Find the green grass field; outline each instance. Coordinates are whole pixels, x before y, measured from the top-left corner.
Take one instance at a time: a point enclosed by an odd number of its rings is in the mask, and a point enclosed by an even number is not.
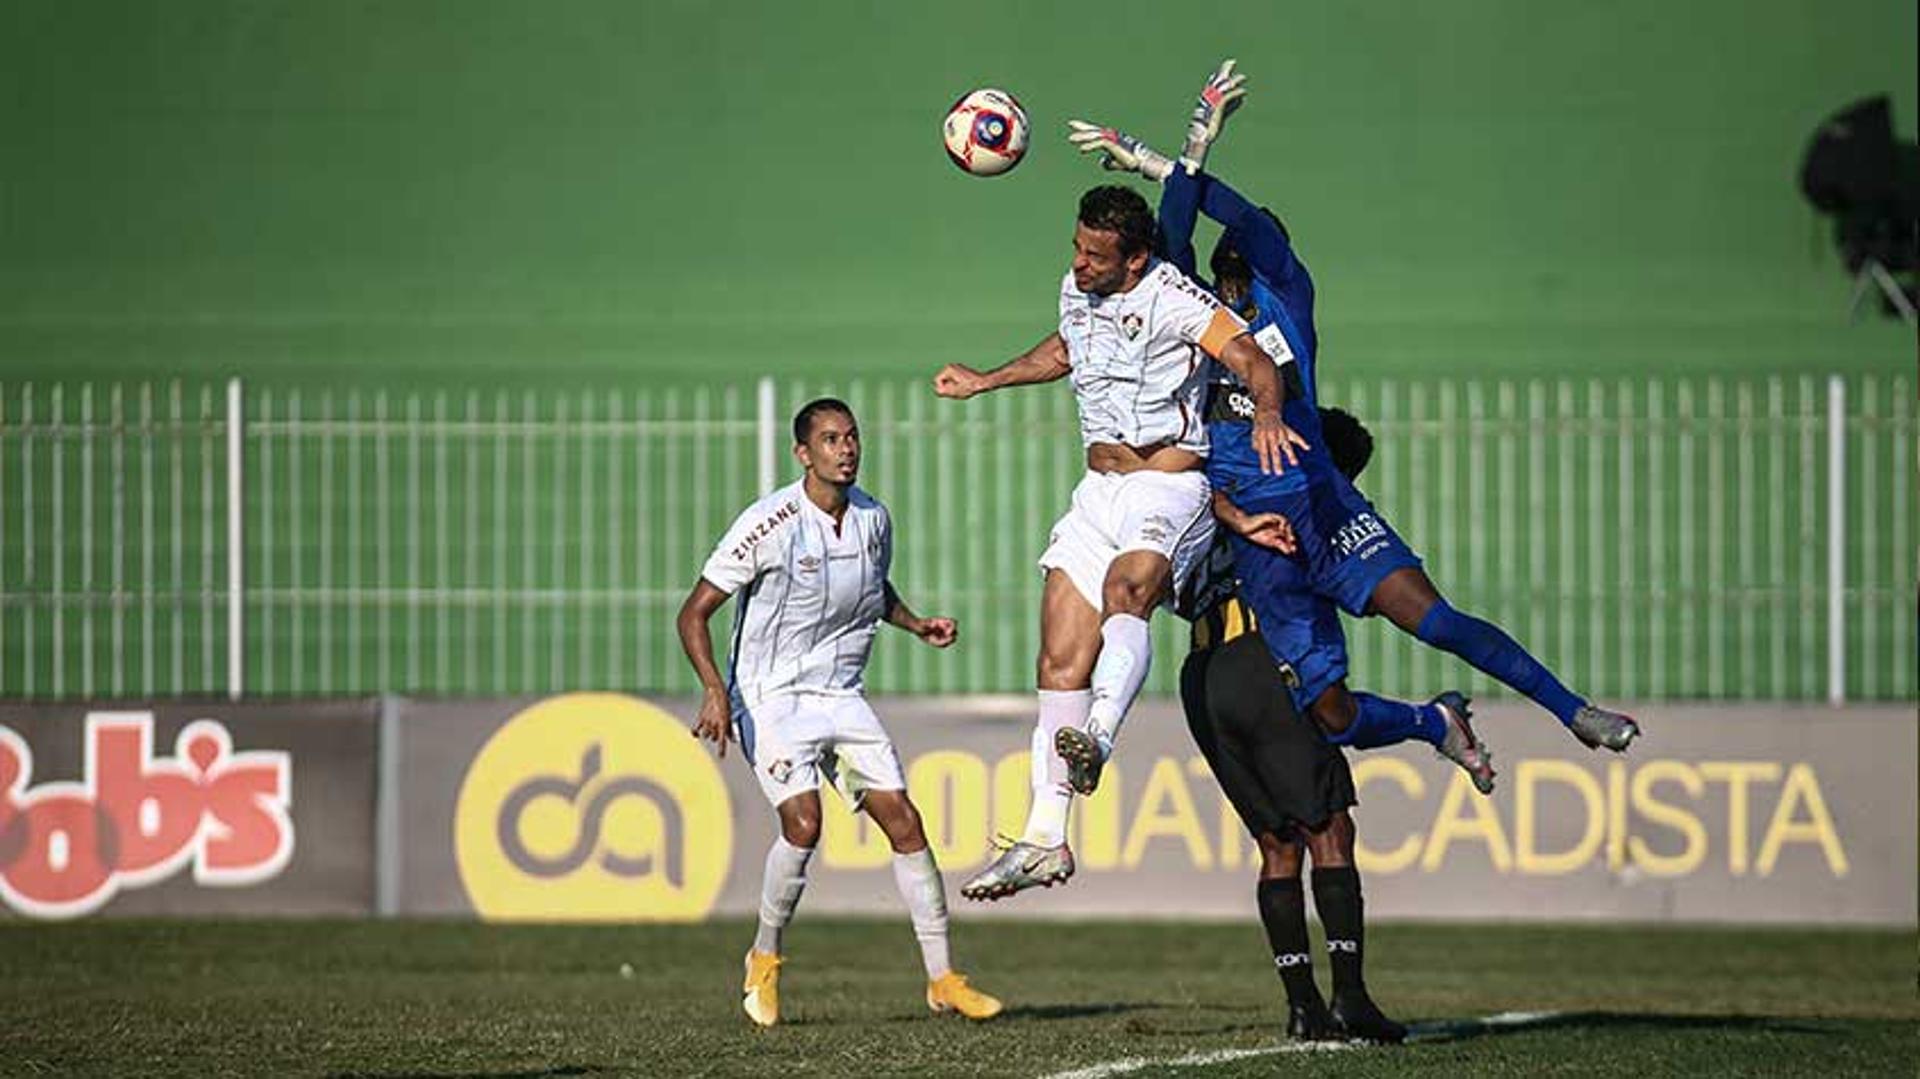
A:
[[[751,930],[740,922],[684,927],[512,927],[443,923],[114,923],[0,926],[0,1074],[19,1075],[513,1077],[699,1074],[1036,1076],[1131,1060],[1148,1066],[1089,1074],[1249,1075],[1309,1069],[1317,1074],[1912,1075],[1920,1049],[1913,932],[1875,932],[1388,925],[1370,935],[1370,985],[1389,1013],[1418,1024],[1413,1045],[1295,1054],[1279,1050],[1280,995],[1255,924],[995,923],[958,926],[958,960],[1010,1006],[1003,1019],[983,1026],[925,1016],[911,934],[902,922],[806,919],[790,932],[783,1027],[756,1031],[737,1010],[738,958]],[[1473,1021],[1515,1011],[1536,1018],[1499,1027]]]

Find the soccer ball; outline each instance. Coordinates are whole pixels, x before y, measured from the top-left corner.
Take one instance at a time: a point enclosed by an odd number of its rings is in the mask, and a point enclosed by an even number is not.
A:
[[[946,116],[944,124],[944,141],[949,156],[956,166],[976,176],[993,176],[1009,171],[1024,157],[1028,141],[1028,121],[1019,103],[1009,94],[1001,90],[986,88],[972,91],[958,100]]]

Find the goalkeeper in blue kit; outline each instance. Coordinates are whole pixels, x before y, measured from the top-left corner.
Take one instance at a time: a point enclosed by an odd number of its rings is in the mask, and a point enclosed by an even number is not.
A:
[[[1287,384],[1283,420],[1312,444],[1297,468],[1275,475],[1262,474],[1250,449],[1243,391],[1224,374],[1212,386],[1207,415],[1212,448],[1207,467],[1217,515],[1230,531],[1240,594],[1254,612],[1271,655],[1294,674],[1290,682],[1297,704],[1323,727],[1335,744],[1365,749],[1413,740],[1427,741],[1466,770],[1483,793],[1491,792],[1494,775],[1487,752],[1467,724],[1466,697],[1450,692],[1420,705],[1347,689],[1347,653],[1337,611],[1356,617],[1380,615],[1431,647],[1450,653],[1549,710],[1583,745],[1622,752],[1640,732],[1632,718],[1596,707],[1568,688],[1512,637],[1493,624],[1451,607],[1424,571],[1421,561],[1324,452],[1318,414],[1313,282],[1279,219],[1204,170],[1205,153],[1245,91],[1230,59],[1209,79],[1196,106],[1181,160],[1175,161],[1113,128],[1072,120],[1070,138],[1082,152],[1100,153],[1107,168],[1137,172],[1164,185],[1159,217],[1168,259],[1194,276],[1193,228],[1201,212],[1225,228],[1210,260],[1215,294],[1244,317],[1257,342],[1280,365]]]

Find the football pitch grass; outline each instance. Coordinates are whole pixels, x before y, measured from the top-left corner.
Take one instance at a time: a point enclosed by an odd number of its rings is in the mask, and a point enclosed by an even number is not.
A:
[[[957,958],[978,985],[1006,998],[1007,1014],[986,1025],[926,1015],[916,953],[905,920],[801,919],[789,933],[780,1028],[755,1030],[737,1007],[741,956],[752,930],[740,921],[693,926],[547,927],[434,922],[101,922],[0,927],[0,1075],[475,1077],[758,1075],[1249,1075],[1304,1071],[1322,1075],[1913,1075],[1920,1050],[1915,934],[1904,931],[1382,925],[1369,938],[1370,986],[1388,1013],[1415,1024],[1412,1045],[1301,1052],[1285,1049],[1279,989],[1257,924],[994,922],[957,925]]]

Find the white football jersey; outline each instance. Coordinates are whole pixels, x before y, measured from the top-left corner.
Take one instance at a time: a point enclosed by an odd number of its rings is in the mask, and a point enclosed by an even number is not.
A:
[[[1079,291],[1069,270],[1061,289],[1059,331],[1067,347],[1084,445],[1115,443],[1138,446],[1166,443],[1204,454],[1209,446],[1202,413],[1207,361],[1247,328],[1241,319],[1169,262],[1155,260],[1132,291],[1099,297]]]
[[[877,625],[885,613],[884,591],[892,557],[891,516],[881,503],[857,487],[850,488],[848,506],[839,525],[807,497],[799,480],[753,503],[734,522],[704,565],[700,576],[737,599],[729,664],[730,691],[736,707],[748,707],[777,694],[801,691],[855,695],[863,690],[863,674]]]

